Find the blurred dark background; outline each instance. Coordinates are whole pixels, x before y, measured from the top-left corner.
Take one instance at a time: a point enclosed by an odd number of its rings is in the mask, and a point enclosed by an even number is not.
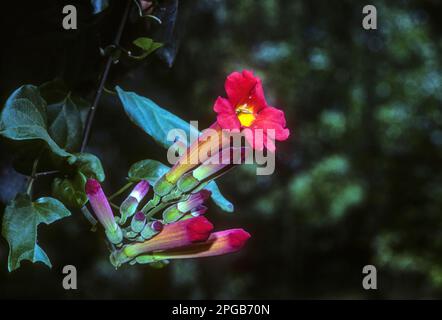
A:
[[[107,259],[108,253],[101,236],[89,231],[89,224],[77,211],[69,218],[39,229],[39,242],[51,259],[54,268],[26,262],[16,271],[7,273],[7,241],[0,239],[0,297],[5,298],[226,298],[442,298],[442,82],[441,1],[388,1],[191,0],[179,2],[175,28],[166,30],[151,22],[140,23],[133,13],[123,35],[123,46],[140,36],[150,36],[168,43],[168,57],[157,55],[137,64],[123,60],[112,68],[108,88],[115,84],[149,98],[187,120],[199,120],[201,125],[208,126],[215,120],[212,104],[218,95],[225,95],[223,86],[226,75],[235,70],[252,69],[263,79],[266,96],[271,105],[284,109],[292,133],[289,140],[278,145],[276,171],[272,176],[256,176],[254,167],[244,166],[218,180],[221,191],[236,205],[235,213],[222,213],[212,202],[208,215],[218,229],[241,226],[253,235],[246,246],[239,254],[201,260],[175,261],[161,270],[145,266],[125,267],[115,271]],[[38,85],[57,77],[63,77],[72,89],[91,101],[104,60],[97,49],[108,44],[115,34],[125,1],[110,0],[110,7],[98,15],[92,15],[89,1],[69,1],[79,9],[78,31],[64,31],[61,27],[63,1],[20,2],[3,11],[0,93],[2,103],[15,88],[28,83]],[[150,158],[166,162],[166,153],[129,121],[117,99],[106,94],[100,103],[88,149],[101,157],[107,174],[105,187],[110,193],[122,185],[130,165],[139,160]],[[1,139],[0,187],[1,215],[6,203],[24,186],[25,177],[12,170],[14,159],[11,143]],[[62,266],[74,264],[78,271],[78,291],[65,291],[62,287]],[[362,288],[362,267],[368,264],[376,265],[378,273],[378,290],[366,291]],[[378,31],[362,29],[362,7],[367,4],[376,5],[378,15]],[[42,178],[37,184],[41,194],[46,194],[50,180]],[[176,58],[171,68],[167,65],[177,48]]]

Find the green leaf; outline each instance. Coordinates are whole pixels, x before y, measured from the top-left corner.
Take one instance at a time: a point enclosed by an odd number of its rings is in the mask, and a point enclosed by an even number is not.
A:
[[[145,97],[140,96],[132,92],[127,92],[117,86],[116,90],[126,112],[131,120],[161,145],[165,148],[170,147],[174,142],[167,140],[168,132],[173,129],[182,129],[189,136],[191,133],[194,137],[199,135],[198,130],[185,121],[164,109],[160,107],[151,100]],[[233,212],[233,204],[223,197],[215,182],[211,182],[208,186],[212,189],[212,198],[217,205],[222,209],[228,212]]]
[[[160,162],[153,160],[142,160],[132,165],[129,171],[128,175],[129,181],[136,182],[143,180],[147,180],[152,185],[162,176],[169,170],[169,167],[165,165]]]
[[[75,158],[69,158],[68,161],[69,164],[78,166],[78,170],[82,173],[89,178],[93,178],[99,181],[99,182],[103,182],[105,178],[105,175],[100,159],[94,155],[89,153],[74,153]]]
[[[153,101],[145,97],[140,96],[132,92],[127,92],[117,86],[116,90],[127,114],[132,121],[154,139],[158,143],[165,148],[170,147],[174,142],[167,140],[168,132],[173,129],[182,129],[189,137],[189,127],[195,137],[199,135],[198,130],[185,121],[166,110],[160,107]]]
[[[54,222],[70,215],[70,213],[60,201],[48,197],[44,197],[32,202],[28,195],[21,194],[6,207],[2,225],[2,234],[8,242],[10,247],[8,259],[8,270],[12,271],[19,268],[22,260],[28,260],[32,262],[42,262],[51,268],[50,260],[47,255],[37,244],[37,233],[38,225],[42,223],[49,225]]]
[[[150,38],[146,37],[140,37],[133,41],[134,45],[140,48],[144,51],[142,55],[137,57],[137,58],[142,59],[146,57],[153,52],[159,48],[163,46],[163,44],[154,41]]]
[[[63,179],[59,178],[54,179],[52,185],[52,192],[53,196],[61,201],[66,205],[73,208],[82,208],[86,204],[88,200],[87,196],[85,192],[85,186],[87,178],[81,172],[77,172],[74,178],[72,179],[67,178]]]
[[[78,96],[71,93],[69,89],[63,81],[59,79],[55,79],[53,80],[42,84],[39,88],[42,98],[46,101],[47,105],[47,110],[49,127],[50,127],[59,114],[64,101],[69,97],[72,103],[76,106],[80,113],[81,125],[81,130],[83,130],[86,122],[87,114],[89,110],[90,103],[82,98]]]
[[[36,86],[30,85],[23,85],[13,92],[6,102],[5,107],[11,103],[16,100],[23,99],[29,100],[33,106],[37,109],[37,111],[42,118],[42,123],[46,123],[47,119],[46,118],[46,101],[44,100]]]
[[[32,140],[37,139],[45,141],[52,151],[56,154],[62,157],[68,157],[72,155],[61,148],[60,148],[47,132],[46,121],[46,103],[41,97],[37,87],[30,85],[25,85],[16,90],[8,99],[2,112],[0,118],[0,134],[12,140]]]
[[[55,79],[40,86],[39,88],[41,95],[47,103],[48,127],[48,132],[58,145],[68,151],[72,151],[78,149],[81,143],[82,135],[85,122],[85,118],[88,108],[88,103],[84,100],[72,94],[63,81],[59,79]]]
[[[227,212],[233,212],[234,210],[234,205],[224,197],[221,193],[217,184],[213,181],[212,181],[204,188],[206,189],[210,191],[211,191],[211,197],[214,202],[223,210]]]
[[[65,149],[69,151],[75,150],[79,147],[81,143],[83,127],[80,112],[78,108],[75,104],[70,97],[66,97],[63,101],[59,106],[59,111],[56,117],[52,123],[49,128],[49,133],[57,143]]]

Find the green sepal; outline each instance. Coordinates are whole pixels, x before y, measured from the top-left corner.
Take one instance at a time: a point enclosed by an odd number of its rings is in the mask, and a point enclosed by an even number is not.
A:
[[[163,215],[163,222],[166,223],[170,223],[178,221],[184,214],[183,212],[179,211],[177,207],[174,205],[164,210]]]
[[[175,185],[166,180],[166,176],[164,175],[157,181],[156,182],[153,187],[155,193],[160,196],[164,196],[170,193],[174,187]]]
[[[178,189],[183,192],[188,192],[197,187],[200,182],[198,179],[193,176],[192,172],[189,172],[184,175],[178,180],[177,185]]]

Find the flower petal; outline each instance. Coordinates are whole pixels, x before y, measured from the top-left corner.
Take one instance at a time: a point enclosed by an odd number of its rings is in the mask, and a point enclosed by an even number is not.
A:
[[[254,112],[257,112],[263,108],[267,105],[264,95],[261,80],[257,77],[255,77],[251,71],[245,70],[242,73],[236,72],[231,73],[227,78],[225,84],[225,89],[230,102],[234,106],[240,105],[246,103],[248,103],[254,106]]]
[[[264,131],[272,129],[275,130],[275,139],[279,141],[283,141],[287,139],[290,135],[290,131],[285,127],[285,118],[284,113],[280,110],[272,107],[268,107],[260,112],[257,117],[253,125],[254,128],[260,128],[264,130]]]
[[[236,114],[218,114],[217,119],[218,124],[224,129],[228,129],[232,130],[235,129],[239,129],[241,125]]]
[[[285,115],[283,111],[274,107],[269,106],[261,111],[258,115],[258,119],[260,118],[264,118],[270,121],[272,121],[278,123],[283,127],[287,126],[286,125]]]
[[[235,110],[233,105],[225,98],[221,97],[218,97],[215,102],[213,107],[214,111],[218,113],[222,113],[235,114]]]

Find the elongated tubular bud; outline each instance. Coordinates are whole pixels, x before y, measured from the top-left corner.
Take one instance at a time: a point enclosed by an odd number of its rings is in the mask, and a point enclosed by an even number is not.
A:
[[[170,184],[175,185],[180,177],[184,174],[197,166],[208,158],[207,154],[210,153],[206,151],[214,150],[218,150],[227,145],[231,141],[225,137],[225,136],[217,122],[216,122],[210,126],[210,130],[203,131],[203,132],[195,142],[190,145],[190,146],[173,167],[165,174],[165,178]],[[211,134],[215,133],[215,135]]]
[[[140,254],[160,250],[164,250],[188,245],[195,242],[206,241],[213,229],[213,225],[204,217],[197,217],[192,219],[177,222],[164,226],[163,230],[155,237],[142,243],[131,244],[122,249],[125,255],[129,257],[134,257]]]
[[[192,172],[193,177],[199,181],[203,181],[208,179],[212,179],[219,176],[235,166],[240,164],[244,162],[246,154],[246,148],[242,147],[230,147],[222,150],[218,153],[207,160]]]
[[[159,250],[164,250],[183,246],[187,246],[193,243],[206,241],[213,229],[213,225],[204,217],[197,217],[190,219],[177,222],[164,226],[163,230],[158,234],[152,238],[141,243],[130,244],[125,246],[121,249],[112,253],[110,257],[110,261],[115,267],[119,267],[120,265],[133,259],[139,255]]]
[[[141,202],[144,197],[145,197],[149,190],[150,186],[149,182],[146,180],[141,180],[134,188],[129,195],[137,199],[138,202]]]
[[[121,215],[120,224],[124,224],[128,217],[132,216],[136,211],[139,204],[148,192],[150,187],[150,183],[146,180],[142,180],[137,184],[128,196],[122,203],[120,206],[120,213]]]
[[[166,223],[171,223],[179,220],[184,217],[186,213],[190,211],[189,217],[187,218],[197,217],[202,215],[207,212],[207,207],[202,205],[198,205],[194,204],[196,206],[190,210],[185,212],[181,212],[177,207],[178,206],[174,205],[170,207],[163,211],[163,222]],[[201,202],[204,202],[205,198],[202,198]]]
[[[223,149],[196,168],[193,171],[186,173],[178,180],[177,185],[178,189],[185,193],[195,189],[201,182],[214,179],[224,174],[238,165],[244,162],[246,153],[246,148],[242,147],[229,147]]]
[[[186,247],[177,248],[149,254],[137,257],[140,263],[149,263],[162,260],[198,258],[222,255],[239,251],[244,245],[250,237],[250,234],[242,229],[228,229],[230,230],[219,231],[211,234],[207,241],[199,243],[195,243]]]
[[[122,232],[120,228],[117,224],[114,217],[112,210],[108,201],[98,181],[94,179],[88,179],[85,187],[85,191],[88,197],[91,206],[96,216],[99,221],[103,226],[106,234],[108,238],[112,243],[117,244],[121,242],[123,237]]]

